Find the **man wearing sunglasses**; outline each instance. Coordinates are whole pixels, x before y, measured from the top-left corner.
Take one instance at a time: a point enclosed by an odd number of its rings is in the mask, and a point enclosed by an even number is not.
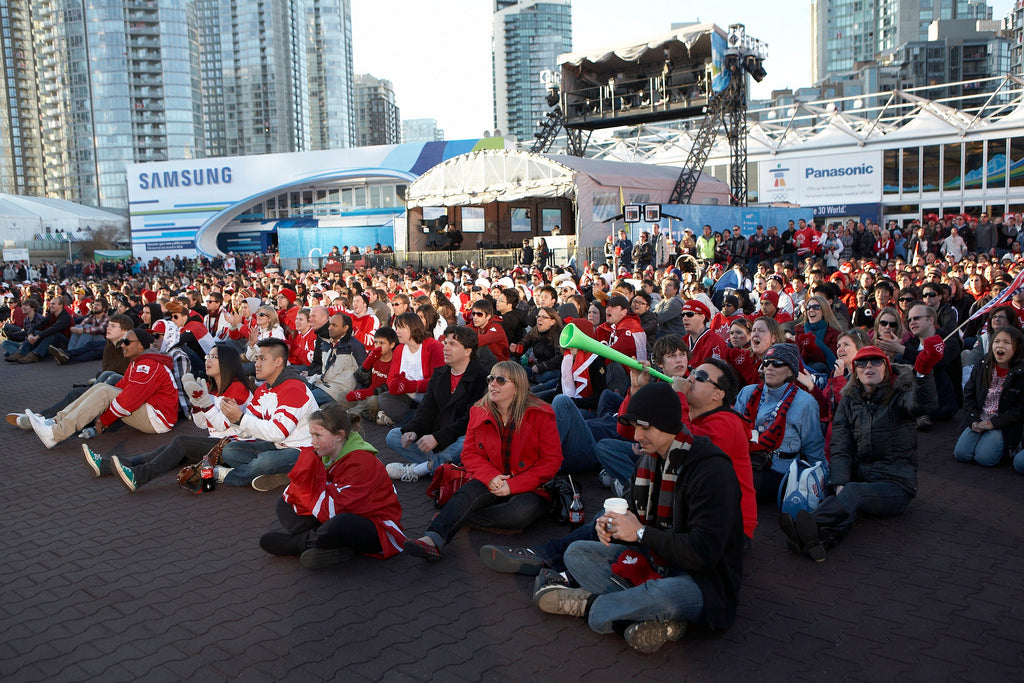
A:
[[[710,309],[701,300],[691,299],[686,302],[682,308],[683,325],[687,334],[685,338],[689,344],[689,365],[691,369],[700,365],[705,359],[710,357],[723,358],[727,357],[727,344],[721,336],[708,328],[708,324],[711,319]]]
[[[148,352],[154,341],[154,336],[143,328],[136,328],[125,335],[121,350],[130,363],[123,378],[114,386],[99,381],[50,420],[30,411],[25,411],[33,429],[48,450],[91,424],[98,434],[105,431],[118,420],[144,433],[165,433],[173,427],[178,417],[178,392],[173,378],[171,358],[155,352]]]
[[[937,317],[935,311],[926,304],[919,303],[911,307],[908,313],[908,326],[913,336],[904,346],[896,348],[896,362],[911,365],[916,364],[920,356],[924,356],[929,366],[928,371],[934,370],[935,383],[939,398],[937,409],[918,418],[918,429],[925,430],[931,427],[934,420],[949,420],[963,404],[961,347],[959,336],[955,334],[943,341],[941,332],[937,328]],[[927,285],[924,290],[938,292],[932,285]]]

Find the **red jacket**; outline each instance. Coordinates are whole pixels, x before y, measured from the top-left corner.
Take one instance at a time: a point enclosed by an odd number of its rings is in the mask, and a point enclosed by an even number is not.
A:
[[[732,461],[741,488],[741,510],[743,518],[745,535],[751,539],[757,524],[757,503],[749,451],[750,424],[740,415],[727,406],[695,417],[691,422],[691,431],[696,436],[705,436],[712,440]]]
[[[133,360],[129,365],[123,377],[115,386],[122,390],[114,399],[106,410],[100,417],[102,424],[106,427],[140,409],[147,404],[152,408],[156,421],[154,427],[164,426],[163,431],[168,431],[175,425],[179,411],[178,394],[172,371],[172,361],[169,356],[153,352],[145,352]]]
[[[435,369],[445,364],[443,353],[443,345],[438,341],[429,337],[422,343],[420,357],[423,374],[423,379],[415,382],[416,386],[415,390],[407,393],[426,393],[431,375]],[[391,364],[391,373],[387,381],[389,394],[400,394],[396,386],[400,377],[402,357],[405,348],[405,344],[400,344],[394,348]]]
[[[512,437],[510,462],[502,462],[501,438],[497,424],[488,410],[479,406],[473,406],[470,410],[469,422],[461,455],[463,464],[473,478],[487,484],[500,474],[512,475],[507,481],[512,494],[534,491],[547,497],[539,488],[555,476],[562,464],[561,442],[556,438],[557,428],[554,412],[548,404],[538,403],[527,407],[521,423]]]
[[[289,355],[288,362],[293,365],[304,366],[309,366],[313,358],[317,337],[316,329],[311,328],[304,334],[295,336],[287,342],[289,347]]]
[[[400,553],[406,537],[400,525],[402,511],[393,485],[384,466],[374,454],[374,449],[356,433],[352,433],[337,455],[325,462],[310,448],[303,448],[295,465],[289,473],[290,482],[282,497],[299,516],[311,516],[323,523],[341,513],[355,514],[368,520],[375,525],[382,551],[370,555],[383,559]]]
[[[501,320],[500,316],[494,316],[483,329],[474,327],[478,335],[478,347],[488,347],[499,361],[510,360],[510,351],[508,339],[503,327],[501,325]]]
[[[688,335],[686,339],[691,345],[689,355],[689,369],[694,369],[701,365],[705,359],[712,357],[726,360],[728,353],[728,346],[724,339],[714,331],[708,329],[693,343],[692,338]]]
[[[352,320],[352,338],[359,341],[368,350],[372,349],[375,345],[374,336],[376,332],[380,327],[380,323],[372,309],[368,309],[366,314],[362,316],[358,316],[350,311],[346,311]]]
[[[727,359],[733,366],[740,378],[740,384],[743,386],[760,382],[759,367],[761,361],[750,348],[738,349],[730,348],[728,350]]]

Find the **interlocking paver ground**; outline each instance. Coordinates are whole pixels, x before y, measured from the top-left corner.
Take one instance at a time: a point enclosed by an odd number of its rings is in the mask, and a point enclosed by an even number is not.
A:
[[[80,439],[74,438],[48,452],[31,433],[4,425],[1,429],[6,474],[0,487],[4,522],[1,542],[0,675],[5,680],[340,680],[621,679],[762,680],[842,678],[848,680],[1018,680],[1024,667],[1022,587],[1024,572],[1024,479],[1005,467],[986,469],[955,463],[950,454],[956,426],[943,424],[920,438],[920,496],[900,520],[863,520],[821,566],[787,552],[772,508],[763,507],[755,544],[747,560],[738,618],[732,629],[718,636],[698,627],[650,657],[635,654],[618,637],[594,635],[581,620],[544,615],[531,606],[532,578],[494,574],[482,566],[476,554],[484,543],[534,544],[566,530],[547,521],[516,538],[470,530],[459,534],[438,564],[401,556],[385,561],[362,558],[317,573],[301,569],[295,559],[268,557],[257,545],[258,536],[275,525],[275,494],[222,487],[212,494],[192,497],[179,490],[170,474],[129,495],[114,478],[93,479],[81,459]],[[63,367],[4,365],[0,412],[43,407],[97,371],[97,363]],[[151,449],[195,428],[188,424],[160,436],[145,436],[126,428],[90,440],[99,453],[129,455]],[[397,484],[407,532],[420,533],[434,513],[423,482]],[[592,475],[581,478],[588,513],[598,510],[606,492]],[[386,429],[368,424],[365,432],[386,463],[397,459],[383,445]]]

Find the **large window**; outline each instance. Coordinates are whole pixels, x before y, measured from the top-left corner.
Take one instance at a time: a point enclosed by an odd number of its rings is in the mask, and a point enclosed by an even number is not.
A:
[[[961,164],[962,146],[958,143],[944,145],[943,156],[943,164],[942,185],[944,190],[949,191],[959,191],[961,188]]]
[[[936,145],[924,147],[922,151],[922,192],[934,192],[940,189],[939,173],[940,167],[940,148]]]
[[[984,142],[978,141],[965,143],[964,162],[964,190],[981,189],[982,185],[984,170]]]
[[[988,188],[999,189],[1006,187],[1006,148],[1007,140],[1003,138],[992,140],[988,140],[987,145],[986,183]]]
[[[1009,168],[1010,184],[1011,187],[1019,187],[1024,186],[1024,137],[1014,137],[1009,140],[1010,150],[1009,154],[1010,158]]]
[[[899,194],[899,150],[885,150],[883,153],[883,192],[886,194]]]
[[[919,178],[920,164],[920,149],[916,147],[902,150],[902,188],[903,192],[916,192],[920,191],[920,182]]]

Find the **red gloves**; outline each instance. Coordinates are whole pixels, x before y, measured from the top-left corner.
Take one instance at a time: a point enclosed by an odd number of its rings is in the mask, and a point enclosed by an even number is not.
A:
[[[362,370],[371,370],[375,362],[380,359],[382,352],[381,348],[375,345],[370,350],[362,365]]]
[[[412,392],[414,388],[412,381],[407,379],[404,373],[399,373],[389,384],[389,392],[395,395],[407,394]]]
[[[654,568],[646,556],[634,550],[624,550],[611,568],[613,573],[623,578],[634,586],[638,586],[648,581],[663,578]]]
[[[944,342],[940,336],[935,335],[922,341],[920,350],[915,361],[914,368],[915,372],[922,374],[929,374],[937,364],[942,360],[944,352]]]
[[[351,391],[346,394],[346,400],[354,403],[368,398],[373,394],[373,390],[369,388],[362,389]]]
[[[513,355],[522,355],[524,348],[522,344],[516,344],[512,343],[514,344],[510,344],[510,350]]]
[[[825,358],[823,353],[817,344],[814,334],[810,332],[796,335],[795,341],[801,355],[806,363],[820,362],[824,362]]]

